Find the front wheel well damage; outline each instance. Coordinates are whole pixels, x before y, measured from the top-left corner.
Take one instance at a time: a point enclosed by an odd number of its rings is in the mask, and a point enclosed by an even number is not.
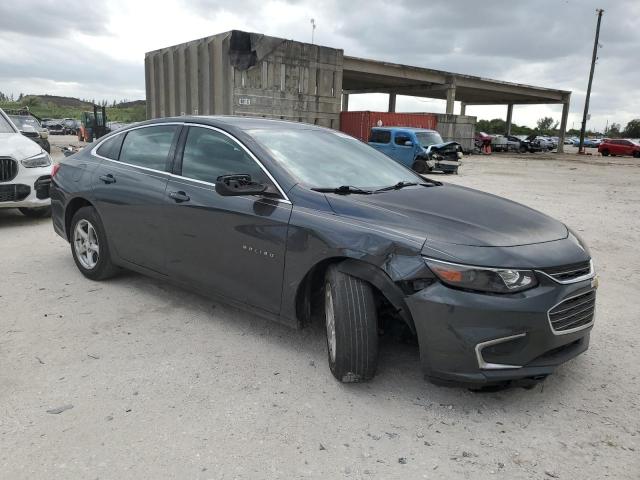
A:
[[[313,266],[305,276],[298,289],[296,297],[296,310],[298,325],[302,328],[322,318],[324,284],[326,272],[330,265],[338,263],[340,271],[361,279],[369,283],[373,290],[381,328],[383,330],[383,323],[389,320],[397,320],[405,325],[415,336],[415,328],[412,316],[404,300],[404,295],[402,291],[386,274],[382,269],[363,261],[344,257],[333,257],[322,261]]]

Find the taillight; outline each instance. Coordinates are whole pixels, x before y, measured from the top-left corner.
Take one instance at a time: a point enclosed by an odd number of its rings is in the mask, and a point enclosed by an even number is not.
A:
[[[55,163],[52,168],[51,175],[53,179],[56,175],[61,166],[61,164],[59,163]]]

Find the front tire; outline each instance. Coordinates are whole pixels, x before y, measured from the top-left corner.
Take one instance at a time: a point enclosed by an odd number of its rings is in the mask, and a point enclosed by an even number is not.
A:
[[[605,156],[609,156],[610,153],[609,150],[605,149],[603,151],[602,149],[601,155],[607,157]]]
[[[425,160],[420,159],[416,159],[412,165],[412,169],[416,172],[420,174],[424,174],[429,173],[430,169]]]
[[[378,343],[377,313],[372,288],[367,282],[341,272],[335,264],[328,268],[325,280],[325,309],[325,324],[327,332],[328,358],[330,369],[335,378],[344,383],[353,383],[366,381],[373,378],[377,369]]]
[[[47,217],[51,215],[51,209],[50,205],[45,207],[36,207],[30,208],[24,207],[18,209],[24,216],[31,218],[42,218]]]
[[[70,239],[72,254],[77,267],[84,276],[93,280],[103,280],[111,277],[118,272],[118,268],[112,263],[106,236],[101,220],[96,210],[92,207],[82,207],[72,217],[70,232]]]

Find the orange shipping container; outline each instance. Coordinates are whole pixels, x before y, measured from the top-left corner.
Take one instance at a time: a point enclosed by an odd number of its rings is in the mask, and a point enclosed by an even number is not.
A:
[[[378,126],[400,126],[430,129],[436,129],[437,125],[437,116],[433,114],[413,113],[403,113],[360,111],[348,111],[340,113],[340,130],[367,143],[371,128]]]

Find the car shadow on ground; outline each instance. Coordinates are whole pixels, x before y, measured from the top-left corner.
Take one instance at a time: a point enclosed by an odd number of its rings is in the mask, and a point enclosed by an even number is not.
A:
[[[390,336],[382,336],[380,344],[378,373],[372,381],[359,384],[335,384],[342,393],[354,399],[364,399],[373,396],[392,397],[426,407],[430,405],[464,404],[467,409],[482,408],[489,402],[496,402],[500,407],[531,408],[531,397],[537,394],[541,405],[561,400],[564,389],[562,375],[555,375],[529,390],[518,387],[472,391],[463,387],[435,385],[427,381],[421,369],[418,346]],[[222,323],[222,330],[230,335],[255,336],[253,340],[269,342],[269,348],[284,350],[285,356],[300,357],[295,363],[301,365],[312,363],[316,369],[313,374],[332,375],[328,367],[326,340],[324,325],[316,322],[301,330],[296,330],[229,305],[182,289],[176,285],[126,271],[108,282],[124,287],[138,289],[147,295],[156,296],[159,305],[167,301],[178,309],[190,308],[206,314],[210,322]],[[574,368],[580,368],[578,359],[571,362]]]
[[[0,229],[15,227],[19,227],[37,225],[45,223],[51,223],[51,217],[37,218],[30,218],[23,215],[18,209],[8,208],[0,208]]]

